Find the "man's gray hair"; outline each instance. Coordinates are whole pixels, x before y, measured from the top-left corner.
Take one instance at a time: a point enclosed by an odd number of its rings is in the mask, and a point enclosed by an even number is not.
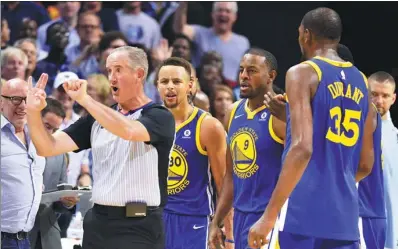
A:
[[[232,12],[237,13],[238,11],[238,6],[237,2],[233,1],[231,2],[225,2],[230,4],[230,9],[231,7]],[[213,2],[213,6],[212,10],[213,12],[216,11],[218,3],[222,3],[220,2]]]
[[[14,47],[9,47],[7,48],[1,52],[1,60],[0,58],[1,64],[1,68],[2,68],[7,64],[9,56],[15,56],[22,60],[25,68],[28,66],[28,60],[27,56],[21,49]]]
[[[33,44],[36,49],[37,49],[37,47],[36,40],[32,38],[23,38],[18,40],[14,43],[14,47],[20,48],[23,43],[26,42]]]
[[[135,47],[127,46],[124,46],[113,49],[110,55],[118,52],[125,53],[127,54],[129,61],[130,66],[132,69],[141,68],[144,70],[144,80],[147,76],[148,72],[148,60],[146,52],[143,49]]]

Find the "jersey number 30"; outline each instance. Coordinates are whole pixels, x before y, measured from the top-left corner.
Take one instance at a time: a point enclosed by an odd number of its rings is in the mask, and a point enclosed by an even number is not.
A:
[[[344,119],[341,123],[342,116],[342,112],[341,107],[337,106],[329,110],[331,119],[335,119],[335,132],[329,127],[326,137],[329,140],[335,143],[344,145],[345,146],[350,147],[354,146],[357,142],[359,137],[359,127],[355,120],[359,121],[361,118],[361,112],[348,109],[344,110]],[[348,133],[352,133],[349,138],[344,131],[341,131],[341,124]]]

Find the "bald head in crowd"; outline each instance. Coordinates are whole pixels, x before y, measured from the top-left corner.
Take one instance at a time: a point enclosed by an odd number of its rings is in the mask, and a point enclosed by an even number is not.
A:
[[[28,91],[28,86],[27,82],[19,78],[15,78],[4,82],[1,86],[1,111],[3,115],[14,127],[16,133],[22,131],[27,121],[26,118],[26,99]]]
[[[388,115],[385,115],[389,112],[390,108],[394,103],[396,99],[396,92],[395,94],[396,84],[394,78],[388,73],[383,71],[379,71],[371,75],[368,79],[369,85],[372,95],[372,100],[381,115],[383,120],[387,119]]]

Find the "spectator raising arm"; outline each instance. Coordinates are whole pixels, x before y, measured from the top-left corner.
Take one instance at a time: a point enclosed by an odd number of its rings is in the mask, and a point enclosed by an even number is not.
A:
[[[186,2],[180,2],[179,6],[176,11],[175,14],[174,18],[173,29],[176,34],[182,33],[188,37],[189,37],[192,41],[195,35],[195,30],[191,25],[187,24],[187,15],[188,3]]]

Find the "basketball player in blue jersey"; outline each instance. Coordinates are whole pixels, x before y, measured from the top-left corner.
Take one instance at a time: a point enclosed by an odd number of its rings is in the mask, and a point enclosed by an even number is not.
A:
[[[225,174],[226,146],[226,135],[222,124],[206,112],[191,105],[188,97],[191,93],[193,81],[190,79],[191,69],[189,62],[181,58],[171,57],[163,62],[158,72],[158,89],[165,106],[172,112],[176,122],[176,133],[175,144],[170,159],[168,182],[168,201],[164,210],[164,218],[166,241],[166,249],[207,249],[207,237],[210,218],[214,211],[213,194],[213,187],[210,181],[213,176],[218,195],[220,192],[223,178]]]
[[[286,76],[287,110],[286,146],[282,157],[283,166],[275,189],[263,215],[250,229],[248,240],[250,246],[258,246],[267,242],[267,235],[275,225],[278,215],[279,243],[281,249],[359,249],[358,209],[358,193],[355,182],[364,178],[371,172],[374,161],[373,134],[373,121],[376,113],[371,104],[366,77],[349,62],[345,62],[336,53],[342,30],[340,16],[333,10],[326,8],[319,8],[306,13],[299,28],[299,43],[304,57],[308,60],[289,69]]]
[[[373,134],[375,159],[372,171],[367,177],[360,181],[358,185],[359,203],[359,213],[360,219],[359,224],[361,249],[384,249],[386,237],[386,229],[387,225],[384,194],[382,160],[382,144],[381,140],[382,136],[381,125],[381,117],[378,112],[374,122],[375,129]]]
[[[210,226],[209,243],[212,249],[220,244],[220,227],[223,220],[233,205],[234,211],[233,227],[234,233],[234,238],[226,238],[225,244],[234,243],[236,249],[245,249],[249,248],[247,240],[249,229],[261,216],[267,205],[278,178],[281,168],[281,161],[286,127],[283,122],[273,117],[263,103],[265,93],[272,90],[274,80],[277,74],[277,62],[274,56],[267,51],[257,48],[252,48],[241,59],[239,79],[240,83],[240,96],[242,100],[235,102],[227,113],[224,125],[228,133],[227,168],[222,191],[214,218]],[[250,248],[261,248],[258,245]]]
[[[358,189],[359,193],[359,212],[360,220],[359,225],[361,249],[384,249],[386,233],[386,218],[384,194],[383,183],[382,160],[381,139],[381,117],[378,112],[374,119],[374,128],[373,137],[375,158],[372,171],[367,177],[360,181]],[[286,106],[281,94],[273,96],[270,93],[265,95],[265,104],[278,119],[282,120],[286,120],[285,111]],[[339,44],[337,51],[339,57],[354,64],[353,57],[350,50],[346,46]]]

